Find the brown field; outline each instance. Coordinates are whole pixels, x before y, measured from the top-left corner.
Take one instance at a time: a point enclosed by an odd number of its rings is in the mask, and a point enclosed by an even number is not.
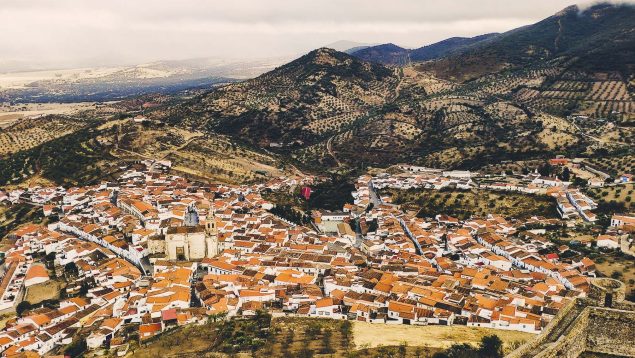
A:
[[[614,201],[618,203],[622,203],[627,211],[635,209],[635,184],[631,183],[629,184],[618,185],[607,187],[590,189],[590,194],[600,203],[606,203]]]
[[[595,259],[597,271],[598,271],[603,275],[609,277],[614,277],[625,283],[627,288],[627,294],[631,295],[631,300],[635,299],[635,258],[624,255],[625,256],[619,256],[616,254],[604,254],[599,258]]]
[[[395,325],[375,324],[360,322],[355,322],[353,329],[354,342],[357,349],[364,347],[393,346],[397,346],[405,342],[409,346],[426,346],[430,348],[444,349],[450,346],[454,343],[466,343],[474,345],[478,345],[482,337],[494,334],[499,336],[508,347],[515,342],[523,342],[532,339],[535,335],[528,333],[513,331],[505,331],[482,328],[459,326],[425,326]]]
[[[22,119],[4,128],[0,133],[0,157],[5,155],[32,148],[43,143],[71,133],[83,127],[83,123],[79,121],[70,119],[42,117],[43,118],[26,119]]]
[[[60,296],[60,291],[63,284],[61,282],[53,280],[46,281],[47,282],[29,287],[26,292],[24,299],[25,300],[33,304],[36,304],[45,300],[52,299],[58,299]]]
[[[163,335],[149,344],[140,346],[133,345],[126,357],[154,358],[155,357],[185,357],[189,355],[196,356],[201,353],[208,351],[211,342],[215,333],[216,327],[210,325],[196,326],[192,325],[181,328]]]
[[[5,128],[24,119],[47,115],[58,114],[73,114],[80,111],[89,110],[96,108],[95,103],[86,102],[81,103],[25,103],[10,105],[0,105],[0,129]]]
[[[592,158],[585,160],[587,162],[593,167],[606,173],[615,176],[626,173],[633,173],[635,170],[635,155],[624,155],[622,156],[611,157],[597,158]]]
[[[375,357],[402,356],[406,358],[418,358],[427,357],[456,343],[468,343],[477,346],[483,336],[496,334],[504,341],[506,351],[535,336],[531,334],[512,331],[503,331],[480,328],[470,328],[462,326],[415,326],[372,324],[353,321],[349,336],[343,328],[344,321],[324,319],[283,317],[273,319],[270,328],[274,335],[263,348],[255,352],[243,352],[233,356],[238,357],[302,357],[306,356],[317,357]],[[198,326],[186,326],[158,337],[147,344],[132,344],[128,357],[227,357],[232,355],[215,352],[211,345],[218,330],[214,323]]]
[[[280,170],[281,163],[278,158],[265,152],[253,150],[238,144],[226,137],[219,135],[210,136],[205,133],[174,128],[146,128],[140,125],[135,125],[128,121],[118,121],[114,123],[109,122],[101,128],[119,132],[119,150],[111,152],[120,159],[135,158],[167,159],[173,162],[173,170],[180,174],[197,179],[221,181],[231,183],[242,183],[266,180],[267,177],[279,176],[290,172]]]

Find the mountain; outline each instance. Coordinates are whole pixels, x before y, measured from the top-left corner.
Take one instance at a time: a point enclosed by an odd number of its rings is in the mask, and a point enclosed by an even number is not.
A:
[[[353,52],[352,55],[362,60],[390,65],[404,65],[408,63],[408,55],[410,54],[410,50],[403,48],[391,43],[385,44],[370,47]]]
[[[330,49],[322,48],[254,79],[228,85],[177,105],[158,109],[149,115],[173,125],[225,134],[260,147],[264,147],[289,156],[315,170],[342,165],[384,165],[401,162],[456,166],[471,166],[478,157],[480,161],[541,154],[554,148],[554,144],[545,140],[548,136],[559,136],[565,147],[579,145],[579,139],[565,133],[572,128],[560,119],[532,111],[483,91],[481,87],[466,89],[411,69],[404,71],[362,61],[352,56]],[[558,125],[554,130],[542,124],[547,122]]]
[[[308,170],[321,171],[336,167],[384,166],[405,162],[438,167],[477,168],[488,163],[549,157],[559,154],[570,156],[587,156],[599,151],[624,150],[624,145],[634,139],[635,102],[633,98],[635,78],[627,73],[631,59],[621,53],[612,56],[600,55],[608,50],[632,52],[630,33],[634,17],[628,17],[631,7],[597,5],[581,11],[569,8],[538,23],[498,35],[489,35],[468,41],[454,39],[437,46],[430,46],[423,52],[431,56],[447,51],[445,57],[399,68],[390,67],[326,48],[315,50],[285,65],[251,80],[230,84],[175,105],[156,108],[149,116],[177,126],[228,135],[254,146],[264,147],[294,160]],[[391,44],[373,48],[385,49],[386,58],[395,59],[412,52]],[[566,117],[574,113],[592,119],[587,122],[573,122]],[[605,62],[593,62],[599,56],[604,56]]]
[[[323,46],[323,47],[350,54],[359,50],[373,46],[373,44],[363,43],[352,41],[344,40],[340,40]]]
[[[287,145],[294,143],[315,143],[329,134],[352,124],[370,108],[384,104],[393,95],[398,79],[394,71],[381,65],[363,62],[347,54],[326,48],[313,51],[287,64],[256,78],[220,88],[169,110],[164,116],[170,121],[238,136],[252,143],[266,147],[280,143]]]
[[[635,6],[628,4],[599,4],[583,9],[576,6],[571,6],[535,24],[512,30],[495,37],[474,44],[450,53],[447,57],[427,64],[425,68],[433,71],[441,77],[463,81],[477,78],[483,75],[507,69],[530,65],[543,61],[557,60],[565,66],[584,71],[619,71],[628,77],[635,68]]]
[[[492,33],[469,38],[463,37],[454,37],[426,46],[411,50],[400,47],[391,43],[366,48],[350,53],[355,56],[366,61],[375,62],[392,65],[403,65],[410,62],[425,61],[442,57],[452,52],[466,47],[492,38],[499,35],[495,33]]]
[[[412,61],[425,61],[443,57],[455,51],[459,51],[462,49],[475,44],[483,42],[490,39],[495,38],[500,35],[497,33],[491,33],[472,37],[453,37],[436,43],[412,50],[410,53]]]

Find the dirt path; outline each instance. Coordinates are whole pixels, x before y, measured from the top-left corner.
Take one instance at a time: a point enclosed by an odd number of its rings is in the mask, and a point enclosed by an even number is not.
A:
[[[559,28],[558,33],[554,41],[554,44],[555,52],[558,52],[559,48],[560,39],[561,37],[563,28],[562,27],[561,18],[560,20],[559,18],[558,23]]]
[[[327,142],[327,150],[329,154],[333,157],[336,162],[339,168],[342,164],[338,159],[332,149],[332,141],[335,136],[333,136],[329,138]]]
[[[166,150],[164,154],[160,155],[161,159],[164,159],[169,155],[174,152],[177,152],[183,149],[193,142],[193,141],[205,136],[201,133],[197,133],[191,136],[184,144],[183,144],[174,148]]]

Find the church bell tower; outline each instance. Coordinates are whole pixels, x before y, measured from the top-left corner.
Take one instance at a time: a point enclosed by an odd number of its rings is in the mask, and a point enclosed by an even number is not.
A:
[[[219,254],[218,234],[214,212],[212,210],[211,217],[207,218],[205,226],[206,255],[206,257],[210,258],[215,256]]]

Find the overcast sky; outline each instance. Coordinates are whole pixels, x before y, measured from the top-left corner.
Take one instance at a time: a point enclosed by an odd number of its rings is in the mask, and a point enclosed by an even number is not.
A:
[[[297,55],[339,40],[375,43],[392,42],[405,47],[417,47],[453,36],[469,36],[492,32],[500,32],[536,22],[576,2],[569,0],[439,0],[238,0],[0,0],[0,71],[27,65],[54,67],[72,67],[140,63],[158,60],[209,57],[241,59]]]

